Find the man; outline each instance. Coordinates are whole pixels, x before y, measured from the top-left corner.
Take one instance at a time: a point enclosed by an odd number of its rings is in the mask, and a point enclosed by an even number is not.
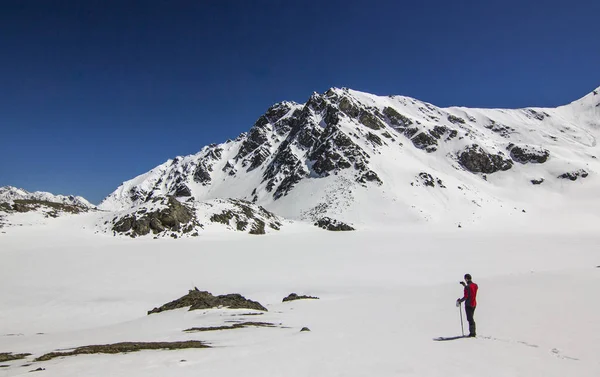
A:
[[[466,284],[464,282],[460,282],[464,287],[464,297],[457,299],[457,307],[460,303],[465,302],[465,309],[467,320],[469,324],[469,337],[476,337],[476,325],[474,319],[474,312],[477,304],[476,300],[478,285],[472,282],[472,278],[470,274],[465,274],[464,277]]]

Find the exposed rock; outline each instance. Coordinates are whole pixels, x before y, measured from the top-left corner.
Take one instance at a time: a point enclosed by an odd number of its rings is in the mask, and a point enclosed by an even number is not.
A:
[[[550,115],[544,112],[538,112],[532,109],[526,109],[527,116],[530,118],[533,118],[541,121],[545,119],[546,117],[550,117]]]
[[[406,128],[404,131],[404,135],[408,138],[410,139],[411,138],[418,132],[419,132],[419,128],[417,127],[412,127],[410,128]]]
[[[509,150],[510,150],[510,155],[513,160],[522,164],[531,163],[545,163],[550,155],[548,151],[544,149],[528,146],[511,146]]]
[[[355,176],[357,182],[362,183],[369,181],[380,181],[376,174],[367,169],[369,155],[335,126],[328,126],[324,131],[315,147],[314,151],[309,155],[309,159],[313,161],[312,168],[318,175],[325,176],[353,166],[357,171]],[[379,137],[370,133],[372,142],[384,144]]]
[[[339,106],[340,110],[350,117],[353,118],[358,118],[360,112],[359,108],[352,104],[352,102],[346,97],[345,97],[340,100]]]
[[[435,187],[436,185],[441,188],[446,188],[446,186],[444,185],[442,180],[436,177],[434,178],[431,174],[424,172],[422,172],[418,174],[416,183],[419,184],[429,187]],[[415,186],[415,181],[411,185]]]
[[[513,163],[510,159],[505,159],[501,154],[491,154],[482,149],[479,145],[474,144],[474,145],[469,146],[459,153],[458,158],[459,163],[467,170],[473,173],[481,173],[490,174],[499,171],[504,171],[508,170],[512,167]]]
[[[382,185],[384,183],[383,182],[375,172],[371,170],[368,170],[357,179],[357,182],[361,183],[372,182]]]
[[[311,330],[307,327],[301,327],[303,328],[299,331],[302,332],[310,332]]]
[[[261,235],[265,234],[265,225],[264,221],[260,220],[255,220],[255,221],[250,231],[249,230],[249,234],[257,235]]]
[[[196,168],[195,172],[194,173],[193,178],[195,182],[200,183],[205,186],[208,185],[211,181],[211,177],[210,172],[213,169],[206,165],[205,161],[201,161]]]
[[[436,139],[430,134],[425,132],[421,132],[416,136],[412,138],[412,142],[415,147],[419,149],[423,149],[430,153],[435,151],[437,148],[433,147],[437,145]]]
[[[256,122],[249,132],[246,138],[240,147],[236,156],[235,157],[236,161],[245,157],[253,151],[268,142],[267,131],[268,133],[267,126],[270,123],[266,116],[262,115]]]
[[[226,225],[230,225],[230,222],[235,216],[233,212],[229,210],[225,210],[222,212],[217,214],[213,214],[210,219],[210,221],[214,222],[218,222],[223,224]]]
[[[370,132],[367,135],[367,140],[371,141],[374,145],[381,146],[383,145],[381,138],[374,134]]]
[[[173,196],[169,196],[165,198],[155,198],[156,202],[160,201],[167,207],[151,211],[147,210],[141,211],[118,218],[113,219],[113,225],[112,230],[117,233],[129,235],[132,237],[143,236],[152,232],[156,234],[167,230],[188,232],[193,230],[196,226],[200,226],[193,211],[189,208],[182,204]]]
[[[231,294],[215,296],[208,292],[198,290],[196,287],[194,290],[190,290],[188,294],[180,298],[148,312],[148,315],[165,311],[188,307],[190,307],[189,311],[201,309],[207,309],[221,307],[227,307],[231,309],[249,309],[263,311],[267,311],[267,309],[258,302],[249,300],[239,294]]]
[[[265,228],[266,222],[269,222],[269,228],[280,231],[281,223],[275,215],[262,207],[258,206],[244,200],[236,199],[230,199],[226,201],[233,205],[232,209],[223,210],[222,212],[213,214],[209,221],[221,223],[228,226],[235,227],[239,231],[245,231],[250,226],[249,234],[265,234]]]
[[[374,130],[378,130],[384,128],[384,124],[378,118],[371,114],[367,112],[365,112],[360,116],[359,120],[361,124],[365,125],[365,126]]]
[[[558,176],[558,178],[563,179],[568,179],[572,181],[573,181],[577,180],[580,176],[582,178],[586,178],[589,174],[586,170],[582,169],[578,170],[564,173]]]
[[[331,231],[352,231],[356,229],[349,225],[337,220],[327,217],[323,217],[317,221],[314,225],[323,229]]]
[[[211,348],[204,343],[199,341],[192,340],[190,341],[168,342],[125,342],[112,344],[98,345],[93,345],[75,348],[73,351],[65,352],[53,352],[45,354],[35,359],[36,362],[47,361],[59,357],[63,357],[84,354],[111,354],[135,352],[143,350],[159,350],[157,349],[173,350],[195,348]]]
[[[424,130],[413,137],[413,130],[416,134],[416,130],[408,129],[404,132],[407,137],[412,137],[412,144],[417,148],[426,150],[429,154],[437,150],[438,142],[442,137],[442,136],[447,135],[445,141],[448,141],[457,136],[457,130],[452,130],[445,126],[435,126],[434,128],[428,131]]]
[[[230,176],[234,176],[237,172],[233,165],[229,160],[224,167],[222,169],[223,172],[228,172],[229,177]]]
[[[395,128],[406,128],[413,124],[411,120],[405,116],[400,114],[394,109],[390,107],[386,107],[383,109],[383,113],[387,118],[390,124]]]
[[[239,322],[241,323],[236,323],[232,325],[226,326],[204,327],[194,327],[182,331],[184,332],[200,332],[215,331],[228,330],[244,328],[251,327],[275,327],[274,323],[262,322]]]
[[[466,123],[464,119],[450,114],[447,118],[449,122],[453,123],[454,124],[464,124]]]
[[[30,353],[12,354],[14,353],[7,352],[9,353],[0,353],[0,362],[4,362],[22,359],[31,355]]]
[[[192,194],[188,186],[184,184],[181,184],[176,187],[175,194],[176,197],[188,197],[192,196]]]
[[[303,295],[297,295],[296,293],[292,293],[287,296],[288,297],[283,298],[282,302],[287,302],[296,300],[307,299],[319,299],[318,297]]]
[[[250,164],[250,165],[247,170],[248,172],[253,170],[257,168],[263,164],[271,154],[269,150],[264,146],[262,146],[258,148],[251,154],[250,160],[249,158]]]
[[[531,182],[533,185],[539,185],[543,183],[544,181],[544,179],[542,178],[538,179],[532,179]]]
[[[496,133],[505,138],[509,138],[511,134],[517,132],[514,128],[498,123],[494,120],[490,120],[490,124],[485,126],[484,127]]]

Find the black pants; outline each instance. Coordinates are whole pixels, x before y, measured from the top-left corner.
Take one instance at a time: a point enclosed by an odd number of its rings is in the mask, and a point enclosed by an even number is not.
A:
[[[465,309],[467,320],[469,324],[469,335],[472,336],[476,336],[476,324],[474,320],[474,315],[475,307],[469,306],[470,305],[465,305]]]

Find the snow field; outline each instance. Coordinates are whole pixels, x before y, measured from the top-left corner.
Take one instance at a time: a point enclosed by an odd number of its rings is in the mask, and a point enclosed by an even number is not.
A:
[[[599,311],[600,276],[597,233],[585,232],[565,234],[530,230],[432,232],[426,228],[330,233],[297,222],[282,232],[255,237],[244,234],[207,234],[196,239],[134,240],[92,234],[96,213],[56,219],[45,226],[7,228],[0,239],[0,285],[4,294],[0,306],[0,352],[29,352],[37,356],[58,349],[126,341],[154,341],[203,340],[215,348],[177,351],[147,351],[115,355],[81,355],[23,366],[24,360],[8,362],[9,368],[0,368],[0,376],[14,376],[42,367],[46,376],[195,376],[203,374],[222,376],[256,375],[269,376],[401,376],[597,376],[600,371],[600,334]],[[240,316],[248,310],[211,309],[189,312],[184,309],[146,316],[146,311],[184,295],[193,286],[218,294],[237,292],[268,307],[269,312],[259,316]],[[460,320],[454,302],[463,292],[458,282],[467,271],[480,286],[476,316],[479,338],[435,343],[432,338],[460,335]],[[228,325],[234,320],[272,322],[280,328],[252,328],[196,333],[182,333],[188,327]],[[320,300],[280,302],[289,292],[316,295]],[[299,333],[305,325],[312,331]]]

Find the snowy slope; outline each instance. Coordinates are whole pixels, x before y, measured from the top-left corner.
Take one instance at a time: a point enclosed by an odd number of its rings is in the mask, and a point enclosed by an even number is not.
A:
[[[281,216],[294,219],[311,220],[326,216],[367,226],[386,224],[443,222],[457,225],[477,224],[482,220],[517,217],[519,213],[535,213],[534,218],[544,220],[547,213],[559,213],[566,208],[580,210],[586,214],[596,213],[582,203],[600,187],[597,140],[600,132],[600,95],[597,90],[570,104],[556,108],[497,109],[441,108],[409,97],[395,96],[381,97],[348,89],[333,88],[322,94],[314,93],[304,105],[288,102],[276,104],[260,117],[248,133],[222,144],[206,146],[196,154],[170,160],[146,173],[124,183],[100,204],[104,210],[123,210],[142,203],[157,195],[171,195],[201,201],[218,198],[239,198],[254,202]]]

